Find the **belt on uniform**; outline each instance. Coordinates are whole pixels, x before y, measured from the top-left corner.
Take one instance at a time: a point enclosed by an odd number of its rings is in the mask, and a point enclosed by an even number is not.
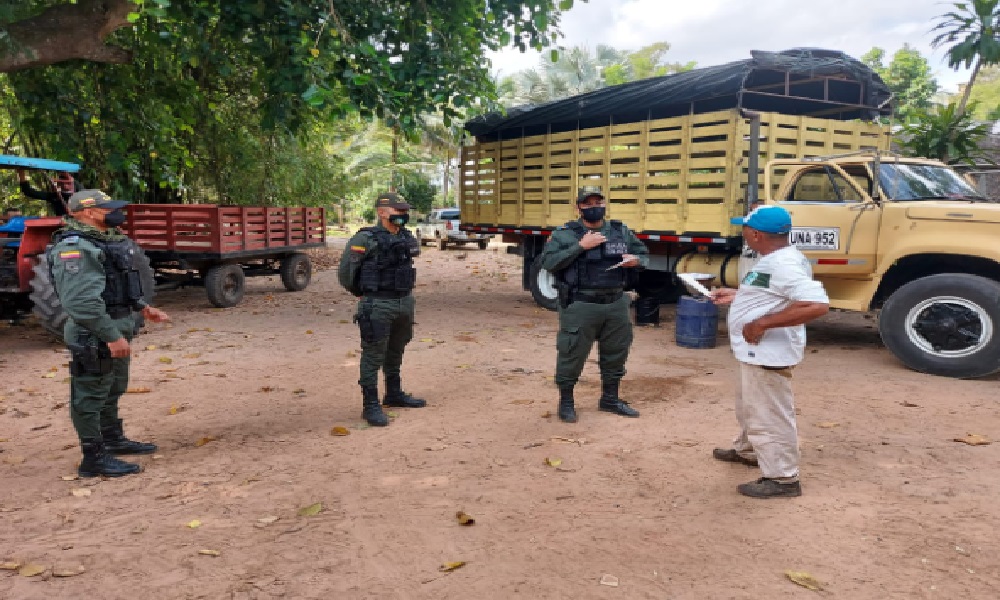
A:
[[[377,291],[375,292],[366,292],[363,297],[377,299],[399,299],[410,295],[411,291]]]
[[[598,304],[611,304],[621,299],[623,295],[621,289],[607,292],[575,292],[572,296],[573,301]]]
[[[123,318],[130,315],[132,311],[130,307],[126,306],[113,306],[109,307],[106,307],[107,314],[113,319],[118,319]]]

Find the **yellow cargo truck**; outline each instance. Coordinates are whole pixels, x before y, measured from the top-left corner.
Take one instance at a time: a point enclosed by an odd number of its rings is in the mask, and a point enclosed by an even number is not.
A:
[[[550,231],[575,217],[573,200],[580,189],[599,189],[608,199],[608,218],[624,221],[650,248],[652,260],[636,288],[639,298],[668,301],[679,292],[676,273],[714,273],[716,284],[736,286],[743,245],[739,230],[729,222],[758,201],[785,206],[793,215],[792,242],[807,255],[837,309],[878,312],[881,339],[906,366],[931,374],[975,378],[1000,370],[1000,205],[984,200],[969,183],[948,166],[929,160],[899,158],[889,152],[889,131],[876,120],[889,111],[890,92],[866,66],[840,52],[800,49],[775,53],[755,52],[752,59],[609,88],[504,115],[488,115],[465,125],[472,137],[462,151],[460,193],[462,229],[501,235],[524,260],[523,284],[541,306],[556,308],[554,277],[540,268],[538,257]],[[767,161],[760,178],[758,162]]]

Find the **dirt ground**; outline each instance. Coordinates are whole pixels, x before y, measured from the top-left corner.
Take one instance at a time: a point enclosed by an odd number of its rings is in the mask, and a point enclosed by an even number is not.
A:
[[[756,501],[736,494],[735,485],[757,478],[758,470],[713,461],[711,448],[728,444],[736,428],[731,398],[736,367],[722,335],[717,349],[688,351],[673,344],[673,309],[662,308],[662,327],[638,328],[622,395],[643,413],[637,420],[597,412],[598,366],[589,363],[578,391],[579,423],[568,426],[554,417],[555,314],[539,309],[520,288],[519,260],[494,244],[487,251],[426,249],[419,262],[418,323],[403,369],[406,390],[430,401],[424,410],[399,410],[388,429],[363,427],[358,387],[358,332],[351,322],[354,300],[337,286],[335,270],[320,271],[306,292],[286,293],[275,278],[252,279],[244,303],[226,311],[210,308],[200,288],[163,293],[157,302],[174,317],[170,326],[154,326],[134,342],[133,387],[150,389],[122,399],[127,434],[159,444],[158,455],[138,458],[146,472],[115,480],[71,480],[80,457],[67,412],[67,355],[34,325],[0,328],[0,560],[46,568],[35,577],[0,570],[0,598],[296,599],[305,598],[758,599],[767,598],[997,598],[999,586],[1000,444],[972,446],[952,441],[971,433],[1000,439],[996,380],[957,381],[909,372],[881,347],[873,321],[851,314],[831,314],[811,328],[807,360],[794,372],[802,452],[803,497]],[[813,592],[788,580],[786,571],[808,572],[824,589]],[[473,516],[474,526],[458,525],[457,510]],[[450,573],[438,570],[444,563],[466,562]]]

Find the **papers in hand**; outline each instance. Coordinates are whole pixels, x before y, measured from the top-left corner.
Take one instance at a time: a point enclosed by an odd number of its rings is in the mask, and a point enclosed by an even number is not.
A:
[[[684,281],[684,283],[702,295],[708,297],[710,296],[711,292],[689,273],[681,273],[677,275]]]
[[[623,266],[627,261],[623,261],[619,263],[607,268],[606,271],[609,271]]]

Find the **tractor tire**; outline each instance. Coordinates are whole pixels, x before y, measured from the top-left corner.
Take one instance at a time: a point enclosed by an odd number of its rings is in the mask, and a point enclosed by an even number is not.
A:
[[[486,250],[489,244],[489,239],[478,240],[478,246],[480,250]]]
[[[38,255],[30,284],[31,290],[29,297],[32,303],[32,311],[41,326],[47,331],[61,338],[63,337],[63,328],[68,318],[56,293],[49,268],[47,252]],[[145,302],[151,305],[155,296],[155,276],[148,257],[142,249],[133,242],[136,251],[134,255],[133,266],[139,273]],[[142,314],[135,314],[135,334],[144,326],[145,322]]]
[[[215,306],[221,308],[227,308],[238,305],[245,293],[245,276],[241,264],[221,264],[209,268],[205,278],[205,288],[209,301]]]
[[[532,297],[538,305],[549,310],[555,311],[558,307],[558,292],[556,288],[556,283],[555,276],[550,272],[541,267],[541,256],[537,256],[531,264],[529,280],[529,286]]]
[[[63,338],[63,329],[68,317],[63,308],[55,289],[49,266],[48,254],[44,252],[37,256],[30,285],[31,290],[29,297],[32,303],[32,311],[38,322],[45,330],[59,338]]]
[[[312,269],[311,261],[305,253],[294,253],[283,258],[281,262],[279,271],[282,282],[286,290],[294,292],[305,290],[311,281]]]
[[[902,286],[888,298],[879,316],[879,330],[883,341],[890,351],[909,368],[923,373],[959,378],[981,377],[1000,371],[1000,282],[970,274],[939,274],[921,278]]]

